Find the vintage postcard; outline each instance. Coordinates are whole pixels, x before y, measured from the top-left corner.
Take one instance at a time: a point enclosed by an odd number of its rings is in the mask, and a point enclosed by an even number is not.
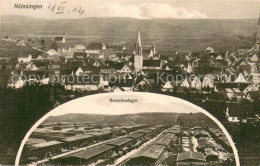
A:
[[[159,165],[172,166],[196,165],[251,166],[260,165],[260,33],[260,0],[254,0],[0,0],[0,165],[82,165],[155,166]]]

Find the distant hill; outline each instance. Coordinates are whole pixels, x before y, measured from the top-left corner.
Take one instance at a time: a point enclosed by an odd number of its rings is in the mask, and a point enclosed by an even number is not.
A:
[[[39,19],[22,16],[0,16],[0,32],[2,36],[7,35],[16,35],[43,36],[48,37],[61,35],[70,38],[83,38],[89,41],[100,41],[108,43],[117,42],[133,43],[136,36],[137,27],[141,27],[141,34],[143,41],[147,44],[155,43],[160,46],[157,48],[163,48],[163,49],[172,47],[175,49],[191,48],[198,49],[202,45],[206,47],[210,44],[223,47],[228,44],[233,45],[242,41],[236,39],[236,36],[250,36],[255,31],[260,31],[257,27],[257,19],[179,19],[149,19],[145,20],[141,19],[125,18],[93,18],[71,19],[59,19],[55,20]]]
[[[117,125],[119,124],[124,125],[135,125],[139,124],[156,125],[160,124],[165,125],[171,125],[180,124],[180,123],[187,126],[195,126],[199,125],[206,126],[216,126],[216,124],[210,119],[205,115],[202,113],[185,114],[179,113],[163,113],[159,112],[161,113],[141,113],[135,114],[113,115],[109,115],[87,114],[72,114],[74,113],[57,116],[52,116],[47,119],[43,122],[46,123],[50,123],[48,122],[56,123],[60,122],[73,123],[88,122],[101,123]]]

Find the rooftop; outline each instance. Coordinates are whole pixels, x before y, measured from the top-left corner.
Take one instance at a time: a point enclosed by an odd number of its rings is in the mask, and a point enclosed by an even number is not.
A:
[[[166,147],[162,145],[149,145],[145,147],[139,151],[130,158],[134,158],[139,157],[141,156],[154,159],[158,159],[159,157]]]
[[[62,139],[67,142],[71,142],[81,140],[88,139],[94,137],[93,135],[85,134],[83,135],[78,135],[66,138],[67,139]]]
[[[86,149],[86,150],[75,153],[68,156],[68,157],[72,157],[81,158],[86,160],[91,158],[92,157],[98,156],[97,155],[112,149],[113,147],[114,146],[107,145],[103,145],[105,144],[97,146],[90,148]]]
[[[205,157],[204,157],[203,153],[198,152],[194,152],[188,151],[190,152],[179,153],[177,157],[177,161],[179,161],[192,160],[190,159],[201,161],[206,161]]]
[[[48,141],[50,142],[45,142],[37,144],[32,145],[32,148],[35,149],[47,147],[57,145],[62,143],[63,142],[55,141]]]
[[[121,146],[133,140],[130,138],[122,137],[124,138],[118,138],[114,140],[110,141],[107,143],[108,145]]]

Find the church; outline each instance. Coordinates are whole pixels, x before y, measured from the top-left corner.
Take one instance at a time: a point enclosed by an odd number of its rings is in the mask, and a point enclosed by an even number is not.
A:
[[[134,69],[137,73],[138,72],[142,70],[143,63],[142,46],[140,33],[140,29],[138,27],[137,38],[135,46],[135,49],[133,53],[134,55]]]

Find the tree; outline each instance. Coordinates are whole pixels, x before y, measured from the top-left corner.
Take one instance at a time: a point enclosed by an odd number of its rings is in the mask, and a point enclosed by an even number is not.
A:
[[[52,45],[52,48],[57,51],[58,47],[56,42],[54,41]]]
[[[43,39],[41,39],[40,43],[43,45],[45,45],[45,40]]]

